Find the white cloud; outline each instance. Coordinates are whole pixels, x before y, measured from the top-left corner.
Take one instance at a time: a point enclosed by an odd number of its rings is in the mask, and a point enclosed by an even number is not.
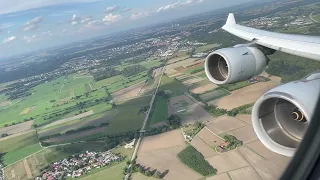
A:
[[[182,4],[179,0],[178,2],[167,4],[169,5],[162,6],[159,8],[158,8],[156,12],[161,12],[166,11],[170,9],[173,9],[182,5]]]
[[[9,28],[15,25],[14,23],[3,23],[5,24],[0,24],[0,29],[4,29]]]
[[[125,8],[124,7],[123,12],[127,12],[133,10],[130,8]]]
[[[71,25],[75,25],[80,23],[81,21],[81,17],[80,17],[75,14],[73,14],[73,15],[70,22]]]
[[[90,16],[82,20],[81,21],[82,24],[86,23],[92,20],[93,18]]]
[[[26,10],[31,9],[43,7],[57,5],[62,4],[79,3],[83,3],[99,1],[101,0],[0,0],[0,14],[4,14]]]
[[[114,5],[114,6],[107,7],[105,11],[105,13],[109,13],[117,11],[119,8],[119,6],[118,5]]]
[[[27,41],[25,42],[28,43],[29,43],[39,38],[38,37],[37,35],[33,35],[31,36],[24,36],[23,40]]]
[[[195,3],[200,3],[204,1],[202,0],[188,0],[184,1],[178,1],[174,3],[171,3],[160,7],[155,11],[159,13],[162,12],[173,9],[179,7],[186,5],[194,4]]]
[[[106,15],[103,19],[103,21],[105,24],[109,24],[117,22],[120,18],[120,15],[117,15],[110,14]]]
[[[15,40],[17,38],[15,36],[11,36],[11,37],[6,38],[1,42],[4,44],[6,44],[11,42]]]
[[[29,31],[34,30],[39,28],[39,23],[42,22],[42,18],[43,20],[42,16],[38,16],[40,17],[37,17],[31,20],[26,22],[23,29],[25,31]]]
[[[151,15],[149,14],[151,13],[144,12],[141,12],[137,13],[133,13],[130,17],[130,19],[135,20],[139,20],[137,19],[143,18]]]
[[[49,31],[43,32],[41,33],[45,36],[50,36],[54,35],[50,30]]]

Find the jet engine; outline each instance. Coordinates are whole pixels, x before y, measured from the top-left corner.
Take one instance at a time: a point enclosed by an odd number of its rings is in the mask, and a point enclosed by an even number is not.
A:
[[[320,72],[312,74],[301,80],[288,83],[277,87],[269,91],[259,98],[256,102],[252,110],[252,122],[254,130],[260,140],[266,147],[275,152],[287,156],[293,156],[301,141],[308,127],[317,103],[317,99],[319,99],[320,89]]]
[[[209,80],[216,84],[224,84],[233,83],[241,81],[250,79],[250,78],[260,74],[264,69],[268,63],[268,59],[261,50],[256,47],[252,47],[243,45],[239,45],[232,48],[226,48],[217,50],[208,55],[205,62],[205,71],[207,76]]]

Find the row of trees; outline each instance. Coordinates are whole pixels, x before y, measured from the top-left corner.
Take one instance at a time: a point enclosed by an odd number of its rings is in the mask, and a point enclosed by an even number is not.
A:
[[[137,74],[146,70],[147,69],[143,66],[139,64],[131,66],[130,66],[123,69],[122,72],[123,76],[128,77],[132,76],[133,75]]]
[[[146,167],[139,164],[134,163],[132,166],[132,169],[134,173],[137,172],[139,172],[145,175],[146,176],[151,177],[151,176],[155,178],[161,179],[165,177],[166,174],[168,174],[169,170],[167,170],[163,172],[158,171],[157,169],[151,170],[151,168],[150,167]],[[127,166],[124,170],[124,173],[127,174]]]
[[[113,68],[108,67],[110,68],[106,68],[102,71],[100,71],[98,72],[93,74],[93,77],[95,81],[97,81],[108,78],[122,74],[121,73],[121,72]]]
[[[243,145],[243,142],[239,140],[234,136],[230,135],[225,135],[224,138],[228,143],[229,141],[229,145],[225,148],[228,150],[230,150],[234,149],[239,146]]]

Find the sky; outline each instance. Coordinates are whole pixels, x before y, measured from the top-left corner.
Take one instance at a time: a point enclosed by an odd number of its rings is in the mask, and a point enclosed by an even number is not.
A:
[[[257,0],[229,0],[227,1],[215,0],[122,0],[0,0],[0,58],[32,51],[82,40],[106,34],[128,29],[171,20],[172,19],[195,14],[225,7]]]

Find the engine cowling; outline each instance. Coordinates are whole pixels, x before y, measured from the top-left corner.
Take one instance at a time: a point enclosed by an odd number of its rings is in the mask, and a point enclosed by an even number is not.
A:
[[[256,102],[252,110],[252,122],[254,130],[260,140],[266,147],[275,152],[287,156],[293,156],[301,141],[307,129],[319,98],[320,88],[320,73],[315,73],[299,81],[291,82],[277,87],[269,91],[259,98]]]
[[[232,48],[228,48],[220,49],[209,54],[206,59],[205,64],[205,71],[207,76],[209,80],[216,84],[224,84],[233,83],[241,81],[250,79],[250,78],[260,74],[263,71],[267,64],[268,58],[264,55],[262,51],[255,47],[236,46]]]

